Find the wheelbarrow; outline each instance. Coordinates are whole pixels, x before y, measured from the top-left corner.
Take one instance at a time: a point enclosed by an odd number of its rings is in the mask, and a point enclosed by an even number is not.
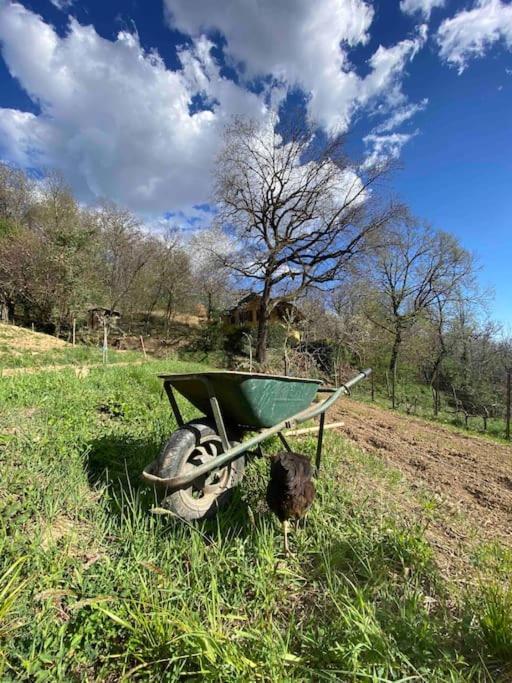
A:
[[[160,375],[174,415],[179,428],[171,436],[156,459],[143,470],[142,477],[146,482],[164,490],[163,506],[178,516],[189,521],[211,517],[228,501],[233,490],[241,481],[249,455],[262,455],[261,443],[276,434],[287,450],[291,450],[285,436],[285,432],[319,415],[316,455],[316,473],[320,469],[324,429],[332,425],[325,425],[325,412],[344,394],[350,394],[350,388],[370,375],[372,369],[365,369],[337,389],[322,387],[322,380],[242,372],[216,371],[196,373]],[[186,399],[205,416],[185,423],[176,400],[175,390]],[[312,403],[318,394],[329,394],[320,403]],[[244,440],[245,435],[255,433]]]

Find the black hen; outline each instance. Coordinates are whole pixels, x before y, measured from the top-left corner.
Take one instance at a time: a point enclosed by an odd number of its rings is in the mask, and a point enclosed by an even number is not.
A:
[[[268,506],[276,515],[283,524],[285,552],[289,553],[288,540],[288,520],[302,518],[313,502],[315,490],[312,478],[312,469],[309,459],[303,455],[286,451],[282,451],[273,456],[270,473],[270,480],[268,485],[266,498]]]

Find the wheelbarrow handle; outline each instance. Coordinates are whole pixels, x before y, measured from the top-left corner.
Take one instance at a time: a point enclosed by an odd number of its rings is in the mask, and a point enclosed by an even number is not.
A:
[[[327,410],[344,394],[350,394],[350,388],[371,374],[371,369],[365,369],[337,389],[327,398],[316,406],[311,406],[299,413],[257,434],[246,441],[237,445],[186,474],[167,479],[161,478],[153,474],[151,464],[143,470],[142,478],[150,484],[157,484],[172,489],[182,488],[198,478],[222,466],[235,459],[244,452],[252,449],[271,436],[281,431],[290,429],[323,413]]]

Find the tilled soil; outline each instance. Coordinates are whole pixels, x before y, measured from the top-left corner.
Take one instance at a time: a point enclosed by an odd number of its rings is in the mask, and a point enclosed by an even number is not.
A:
[[[400,471],[412,488],[435,498],[443,513],[436,516],[428,534],[435,545],[445,549],[449,555],[459,555],[461,551],[456,548],[460,543],[469,542],[478,543],[497,540],[512,547],[512,447],[483,438],[450,430],[437,423],[429,422],[352,400],[346,400],[330,418],[344,421],[340,431],[360,448],[376,455]]]

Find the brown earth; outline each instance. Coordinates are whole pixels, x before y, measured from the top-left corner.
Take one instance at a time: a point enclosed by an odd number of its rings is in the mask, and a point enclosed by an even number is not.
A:
[[[56,349],[60,349],[70,346],[67,342],[53,336],[32,331],[28,329],[14,325],[10,325],[5,323],[0,323],[0,345],[4,344],[10,346],[9,352],[10,356],[20,351],[38,353]]]
[[[342,420],[345,424],[339,430],[360,448],[375,455],[399,471],[415,494],[416,502],[420,499],[433,501],[438,513],[429,516],[427,535],[444,557],[442,564],[455,565],[467,552],[468,546],[497,541],[512,547],[512,447],[480,437],[449,429],[438,424],[407,416],[371,405],[347,400],[329,418]],[[424,508],[420,515],[425,519]],[[414,515],[418,517],[418,505]]]

